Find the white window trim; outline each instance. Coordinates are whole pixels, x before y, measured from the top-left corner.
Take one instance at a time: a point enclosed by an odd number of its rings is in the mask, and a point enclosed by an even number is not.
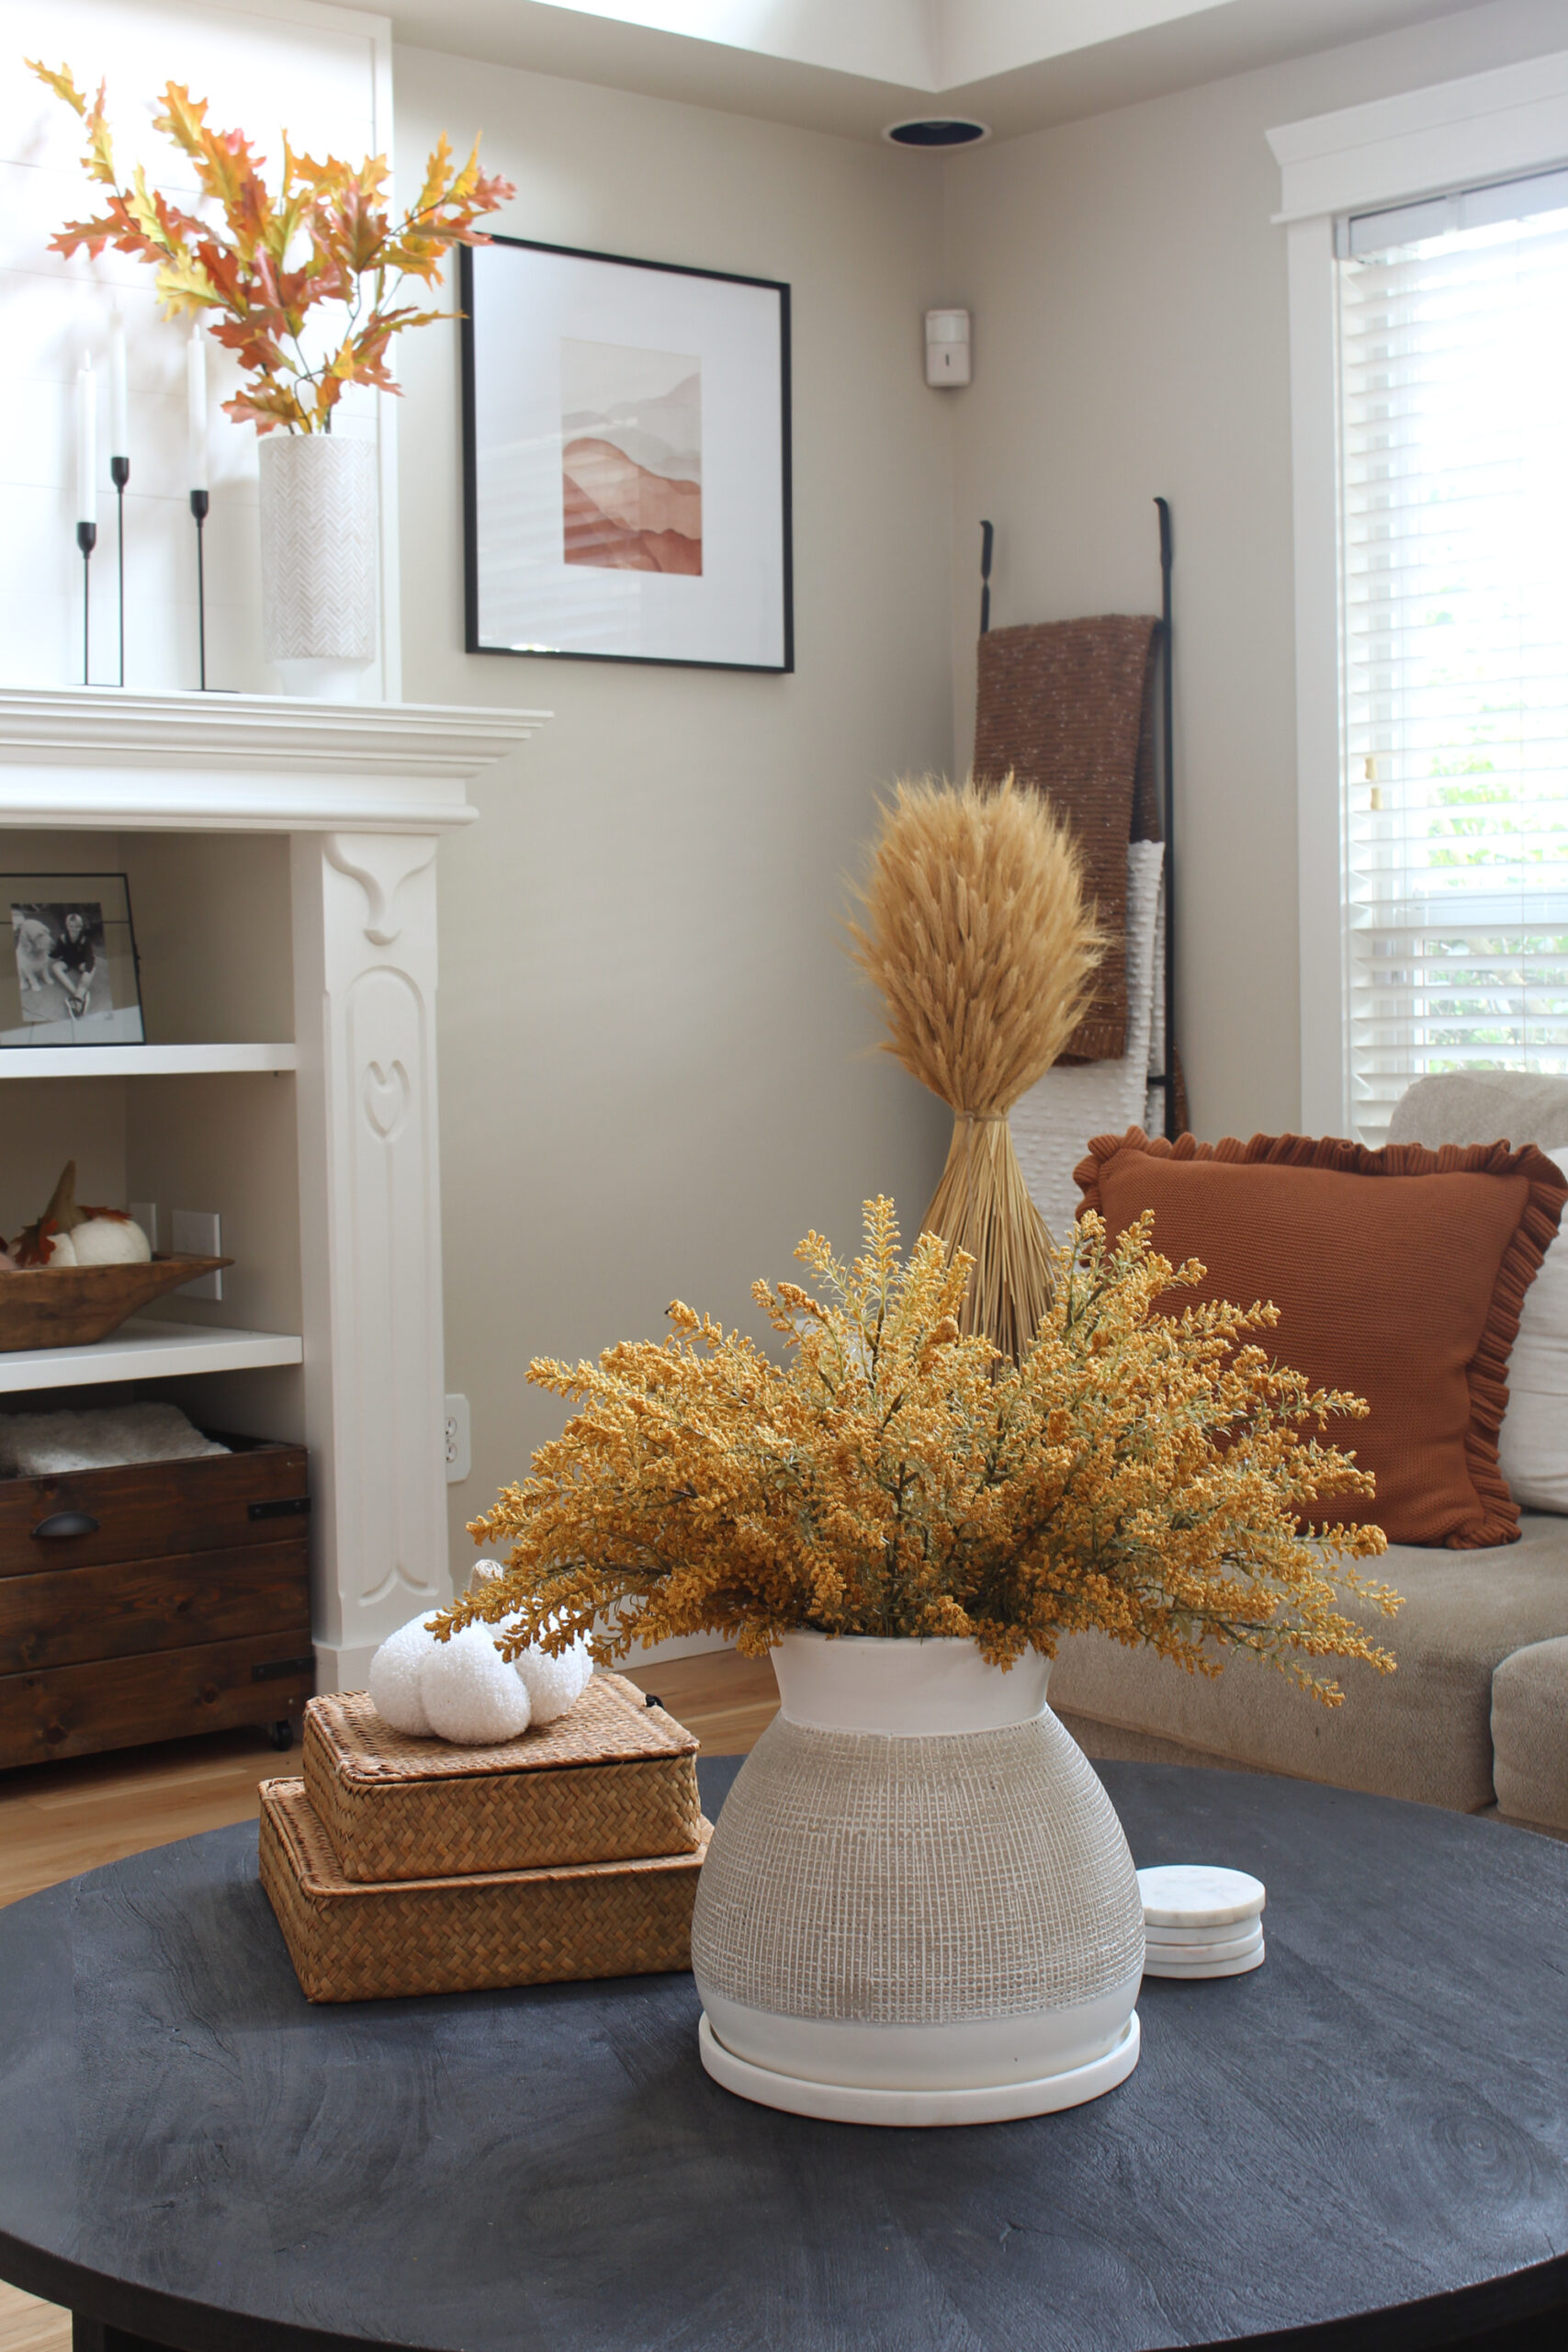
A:
[[[1267,135],[1281,173],[1281,208],[1276,219],[1286,230],[1291,361],[1296,635],[1302,1126],[1308,1135],[1350,1133],[1347,979],[1342,899],[1343,787],[1340,761],[1335,217],[1568,163],[1568,55],[1565,51],[1270,130]]]

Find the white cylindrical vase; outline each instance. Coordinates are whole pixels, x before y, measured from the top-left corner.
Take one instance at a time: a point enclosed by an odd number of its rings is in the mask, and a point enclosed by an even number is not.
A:
[[[258,447],[265,652],[289,693],[326,699],[353,699],[357,676],[376,659],[378,592],[377,451],[373,444],[338,435],[273,433],[262,436]]]
[[[747,1760],[724,1804],[699,1883],[692,1935],[704,2066],[729,2090],[789,2111],[853,2122],[927,2126],[1001,2120],[1073,2106],[1116,2086],[1136,2064],[1139,2029],[1134,2007],[1144,1962],[1143,1909],[1134,1865],[1121,1826],[1097,1775],[1045,1704],[1049,1662],[1029,1652],[1008,1671],[987,1665],[971,1641],[879,1639],[793,1632],[773,1651],[782,1710]]]

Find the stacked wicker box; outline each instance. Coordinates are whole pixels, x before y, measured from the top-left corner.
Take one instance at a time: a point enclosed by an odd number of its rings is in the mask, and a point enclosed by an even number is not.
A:
[[[697,1799],[694,1737],[623,1677],[597,1673],[569,1714],[495,1747],[465,1747],[394,1734],[361,1692],[313,1699],[307,1707],[302,1778],[267,1781],[262,1788],[260,1874],[309,2000],[345,2001],[685,1969],[695,1885],[710,1832]]]

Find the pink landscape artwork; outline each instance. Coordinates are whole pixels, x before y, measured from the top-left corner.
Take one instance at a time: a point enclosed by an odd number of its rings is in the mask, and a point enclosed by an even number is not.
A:
[[[701,368],[697,356],[562,337],[561,370],[563,560],[570,565],[700,576],[703,570],[701,464]]]

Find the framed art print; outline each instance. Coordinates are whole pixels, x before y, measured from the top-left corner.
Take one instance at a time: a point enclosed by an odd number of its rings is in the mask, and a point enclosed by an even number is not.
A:
[[[0,952],[0,1048],[141,1045],[144,1037],[128,882],[124,874],[0,874],[0,919],[6,926],[10,952]]]
[[[789,672],[793,667],[790,491],[789,287],[779,283],[502,238],[460,252],[463,324],[468,650]]]

